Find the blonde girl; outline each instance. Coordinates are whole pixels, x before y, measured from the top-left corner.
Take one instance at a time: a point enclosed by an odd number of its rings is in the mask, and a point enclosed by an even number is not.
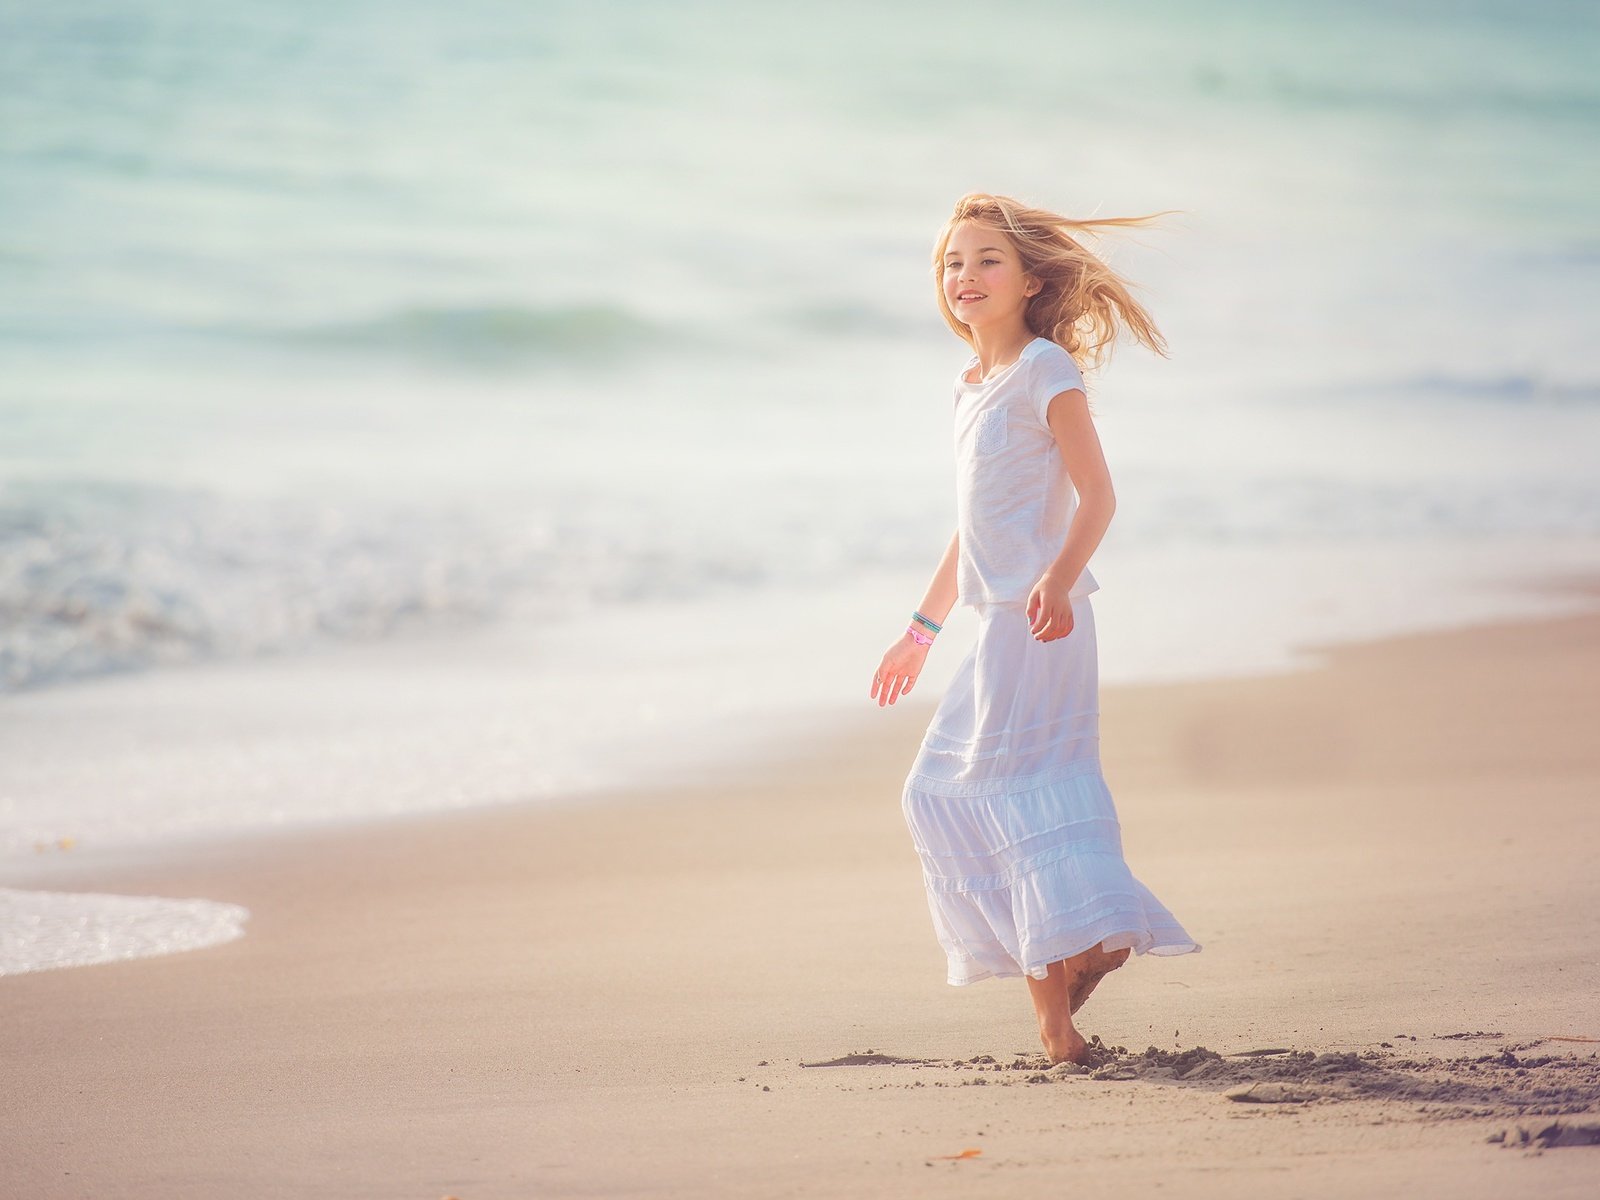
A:
[[[958,599],[976,613],[978,635],[930,721],[902,792],[902,809],[920,864],[934,930],[948,960],[947,982],[958,987],[989,978],[1026,977],[1048,1059],[1087,1063],[1091,1051],[1072,1018],[1103,977],[1134,953],[1168,955],[1200,951],[1178,921],[1130,871],[1123,857],[1119,819],[1099,764],[1097,647],[1090,594],[1100,587],[1087,567],[1116,509],[1112,485],[1088,404],[1080,364],[1100,366],[1123,327],[1149,349],[1165,354],[1164,340],[1122,279],[1077,239],[1098,226],[1140,225],[1161,216],[1075,220],[1005,196],[977,193],[962,197],[937,238],[933,265],[941,313],[973,352],[953,381],[958,527],[910,624],[883,655],[870,691],[881,707],[910,692],[945,619]]]

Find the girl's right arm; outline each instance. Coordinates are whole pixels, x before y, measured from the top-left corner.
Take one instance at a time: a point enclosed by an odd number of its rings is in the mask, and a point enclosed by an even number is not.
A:
[[[916,610],[936,623],[942,625],[958,599],[957,578],[957,564],[959,552],[959,529],[953,536],[920,604]]]
[[[883,707],[909,692],[920,673],[930,647],[915,641],[909,630],[899,636],[884,654],[874,678],[871,694]],[[953,536],[920,604],[916,610],[936,624],[942,625],[958,599],[957,564],[959,549],[959,530]],[[918,624],[925,635],[938,637]]]

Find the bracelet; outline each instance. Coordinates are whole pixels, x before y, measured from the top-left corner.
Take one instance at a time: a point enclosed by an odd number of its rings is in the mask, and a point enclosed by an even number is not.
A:
[[[942,626],[933,622],[921,614],[919,610],[913,613],[913,619],[924,625],[930,629],[936,634],[942,630]]]
[[[915,624],[908,625],[906,632],[911,634],[915,641],[921,645],[932,645],[934,639],[918,630]]]

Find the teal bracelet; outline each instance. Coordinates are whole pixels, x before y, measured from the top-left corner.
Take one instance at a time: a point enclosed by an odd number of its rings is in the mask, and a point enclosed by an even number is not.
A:
[[[921,614],[915,610],[912,618],[937,633],[942,630],[942,626],[933,622]]]

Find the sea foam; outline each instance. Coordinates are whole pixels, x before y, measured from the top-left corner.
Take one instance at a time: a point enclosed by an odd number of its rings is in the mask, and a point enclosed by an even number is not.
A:
[[[193,950],[230,941],[240,937],[249,910],[239,905],[202,899],[170,899],[165,897],[0,889],[0,975],[12,975],[54,968],[97,964]]]

